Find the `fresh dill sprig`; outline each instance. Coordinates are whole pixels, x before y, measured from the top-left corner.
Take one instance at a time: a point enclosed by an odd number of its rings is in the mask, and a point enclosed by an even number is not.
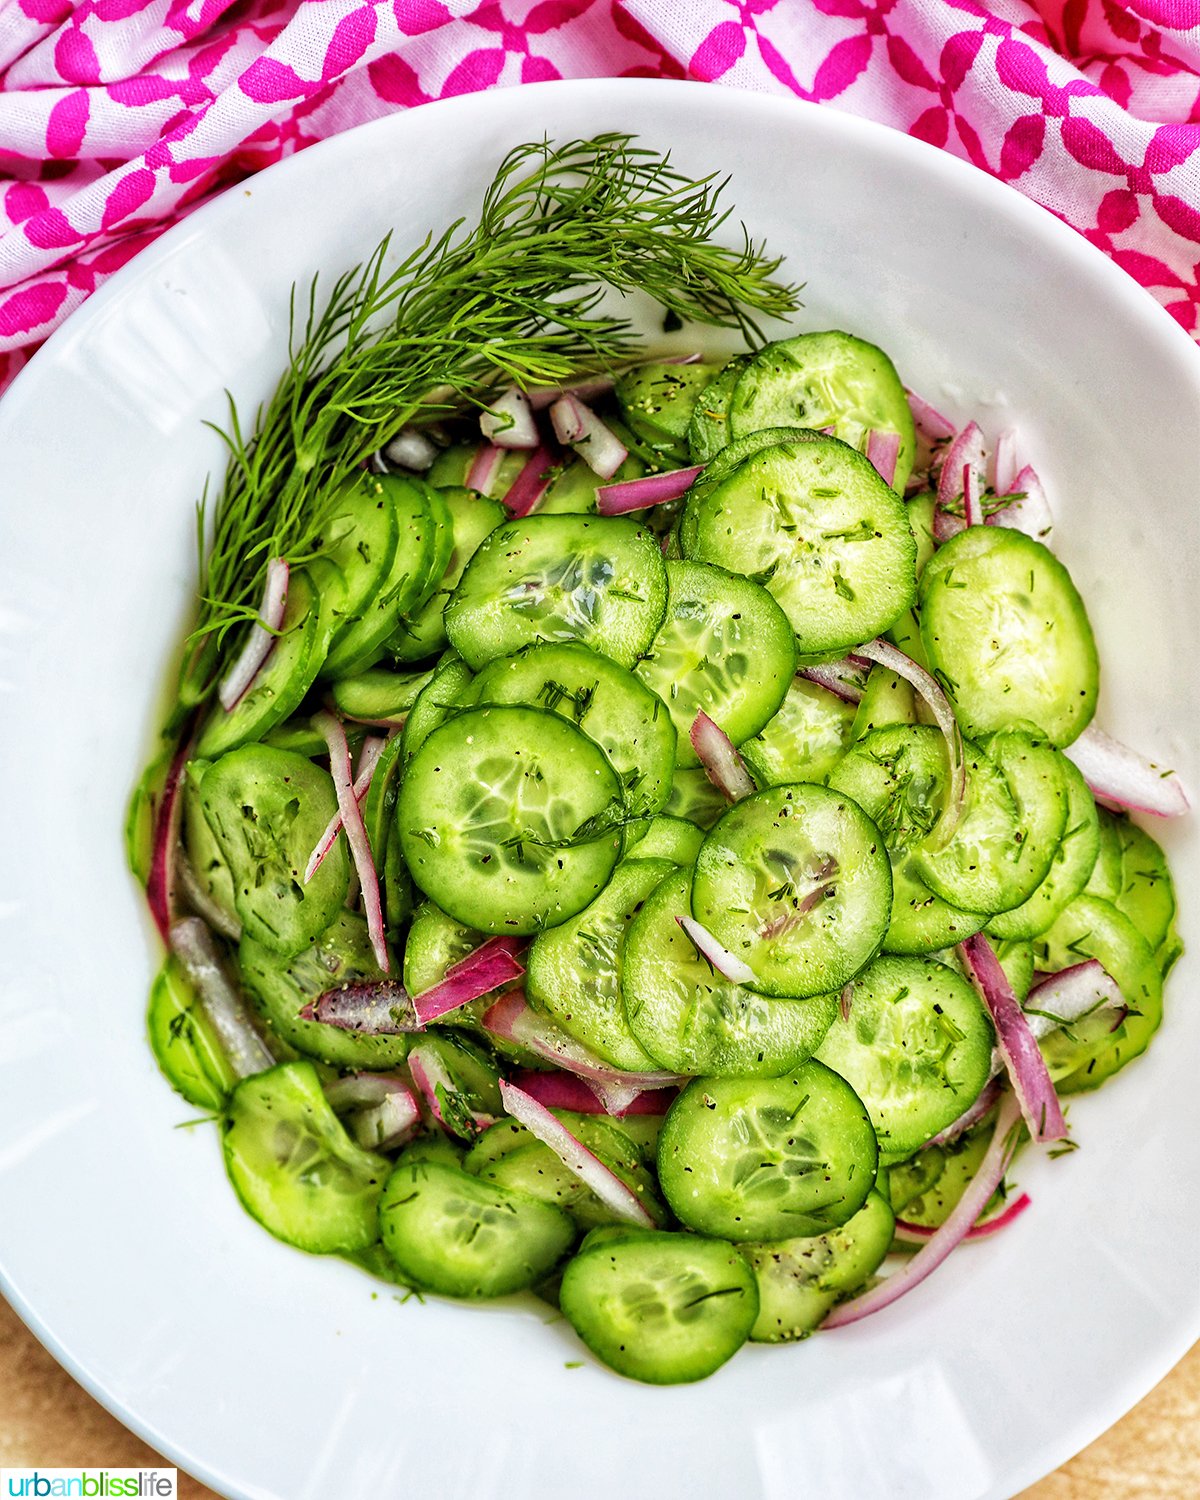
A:
[[[390,237],[382,242],[363,266],[340,277],[325,298],[315,278],[303,307],[292,292],[288,369],[249,432],[232,396],[223,438],[230,452],[224,486],[214,507],[211,545],[205,550],[207,501],[200,501],[200,609],[181,683],[180,708],[186,710],[210,695],[228,631],[257,608],[269,559],[280,555],[296,566],[313,556],[341,486],[406,423],[475,405],[500,383],[554,384],[585,370],[609,370],[633,357],[639,345],[630,320],[600,309],[607,289],[647,294],[673,318],[741,329],[750,341],[762,342],[755,316],[784,317],[798,307],[797,289],[775,279],[780,264],[742,231],[740,249],[714,242],[729,215],[719,204],[725,182],[711,176],[696,182],[673,167],[669,158],[615,132],[565,144],[532,143],[509,152],[486,193],[475,228],[460,219],[437,238],[430,236],[392,270]]]

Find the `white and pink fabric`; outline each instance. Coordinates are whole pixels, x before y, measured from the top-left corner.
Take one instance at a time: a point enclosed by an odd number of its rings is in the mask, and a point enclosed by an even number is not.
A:
[[[279,158],[360,122],[449,95],[540,80],[619,75],[685,77],[809,100],[887,123],[964,157],[1052,210],[1112,257],[1193,333],[1200,304],[1200,0],[481,0],[80,0],[0,0],[0,387],[11,378],[32,350],[105,279],[163,230],[208,197]]]

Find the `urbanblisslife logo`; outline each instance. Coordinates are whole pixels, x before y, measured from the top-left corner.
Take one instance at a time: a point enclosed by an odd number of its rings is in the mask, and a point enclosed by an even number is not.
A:
[[[178,1488],[178,1470],[171,1468],[149,1469],[32,1468],[28,1469],[0,1468],[0,1500],[16,1497],[45,1500],[55,1497],[78,1497],[82,1500],[117,1500],[121,1497],[136,1497],[140,1500],[176,1500]]]

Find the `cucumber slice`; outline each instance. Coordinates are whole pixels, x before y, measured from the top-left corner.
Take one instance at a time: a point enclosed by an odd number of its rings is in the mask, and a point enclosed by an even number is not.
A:
[[[771,788],[736,803],[708,834],[696,864],[692,895],[693,915],[755,973],[751,987],[769,995],[801,997],[838,991],[876,956],[885,935],[892,896],[891,871],[880,831],[855,802],[840,793],[810,783]]]
[[[650,362],[632,368],[617,381],[615,395],[625,420],[634,432],[657,444],[670,444],[686,454],[686,443],[693,414],[700,396],[723,367],[718,363],[695,362],[690,364]]]
[[[1095,1026],[1080,1025],[1049,1034],[1040,1045],[1055,1076],[1062,1076],[1059,1093],[1094,1089],[1145,1050],[1162,1021],[1162,977],[1152,949],[1133,923],[1110,903],[1089,895],[1080,895],[1067,907],[1050,929],[1035,940],[1035,961],[1039,969],[1051,972],[1094,957],[1117,983],[1130,1010],[1115,1031],[1111,1029],[1111,1018],[1097,1015]]]
[[[760,1311],[749,1338],[755,1342],[781,1343],[804,1338],[818,1326],[840,1297],[861,1287],[876,1271],[890,1249],[895,1223],[893,1211],[881,1193],[872,1189],[863,1206],[845,1225],[824,1234],[740,1247],[754,1273],[758,1287]]]
[[[367,1249],[379,1238],[378,1207],[388,1161],[355,1145],[327,1103],[314,1064],[301,1061],[284,1063],[238,1083],[230,1098],[222,1130],[226,1170],[243,1206],[269,1233],[298,1248],[320,1254],[355,1252]]]
[[[330,696],[337,711],[347,718],[399,728],[421,692],[434,675],[432,671],[404,673],[376,667],[333,682],[330,688]]]
[[[685,819],[661,815],[651,820],[639,837],[627,843],[628,857],[639,860],[666,859],[678,866],[690,867],[695,861],[704,838],[704,831]]]
[[[393,732],[381,752],[375,767],[367,793],[361,804],[362,815],[373,857],[378,865],[381,853],[386,854],[393,822],[403,758],[403,740],[400,733]]]
[[[926,1228],[939,1228],[956,1206],[979,1169],[991,1139],[992,1125],[989,1119],[947,1146],[930,1148],[914,1157],[909,1166],[912,1185],[921,1184],[919,1192],[895,1212],[907,1222]],[[989,1213],[1004,1200],[999,1191],[989,1202],[984,1212]]]
[[[387,939],[393,943],[398,941],[415,905],[415,893],[411,878],[404,860],[398,833],[393,823],[386,832],[385,856],[382,877],[384,909]]]
[[[183,847],[192,871],[208,899],[227,919],[225,931],[237,934],[241,924],[237,914],[233,878],[220,846],[205,817],[199,791],[200,782],[211,762],[193,760],[187,764],[181,794],[183,799],[182,818]]]
[[[401,616],[384,649],[398,661],[411,662],[428,658],[445,649],[447,642],[444,620],[445,608],[469,561],[483,541],[507,517],[503,507],[496,502],[463,488],[439,490],[450,522],[452,549],[440,581],[431,596],[413,613]]]
[[[995,1031],[973,987],[953,969],[930,959],[886,956],[877,960],[854,981],[848,1017],[836,1016],[816,1056],[850,1082],[869,1113],[881,1149],[891,1153],[913,1152],[960,1116],[978,1096],[989,1077]]]
[[[1117,820],[1117,831],[1121,847],[1122,867],[1121,891],[1114,903],[1121,912],[1130,919],[1152,948],[1157,949],[1167,937],[1176,911],[1176,902],[1172,877],[1163,851],[1151,836],[1127,818]]]
[[[301,1054],[340,1068],[385,1071],[405,1061],[409,1044],[408,1037],[357,1033],[320,1022],[301,1019],[300,1011],[330,989],[355,982],[372,982],[384,978],[376,963],[364,919],[348,911],[341,911],[311,947],[287,959],[246,933],[238,947],[238,965],[243,988],[274,1033]]]
[[[736,383],[742,371],[750,361],[750,355],[739,355],[728,361],[699,393],[693,408],[687,432],[687,441],[690,458],[693,464],[708,464],[729,442],[729,406]]]
[[[479,443],[463,443],[453,445],[439,453],[425,475],[426,482],[441,490],[465,487],[468,475],[479,449]],[[489,499],[501,501],[517,478],[529,456],[528,451],[512,450],[504,454],[489,489]]]
[[[871,669],[853,720],[852,739],[858,739],[876,729],[898,724],[917,724],[916,695],[910,683],[878,664]]]
[[[815,437],[765,448],[744,461],[723,481],[696,491],[688,500],[681,537],[686,556],[761,580],[789,618],[801,653],[839,653],[887,630],[914,601],[916,547],[903,502],[862,455],[836,439]]]
[[[795,641],[787,618],[766,589],[746,579],[700,563],[670,562],[666,564],[668,587],[667,614],[646,656],[636,665],[636,674],[666,705],[677,734],[676,762],[683,768],[700,764],[689,734],[698,712],[706,712],[737,745],[764,727],[779,707],[796,670]]]
[[[702,768],[682,769],[676,768],[669,797],[664,809],[666,815],[693,823],[703,830],[710,829],[729,808],[728,800],[713,783]]]
[[[1019,906],[992,916],[986,925],[989,936],[1004,938],[1033,937],[1047,930],[1086,886],[1097,859],[1100,838],[1097,808],[1089,788],[1077,768],[1065,756],[1059,765],[1066,782],[1067,812],[1064,831],[1046,877],[1027,900]]]
[[[181,966],[174,957],[169,957],[153,983],[147,1014],[147,1030],[154,1057],[171,1086],[191,1104],[209,1111],[220,1111],[237,1079],[219,1039],[197,1001],[195,992]]]
[[[929,663],[944,687],[965,733],[974,736],[1028,721],[1039,726],[1056,746],[1068,745],[1085,729],[1095,713],[1100,669],[1086,609],[1065,567],[1039,542],[1011,528],[973,526],[955,536],[935,553],[921,576],[919,596],[920,628]]]
[[[421,1287],[445,1295],[464,1298],[492,1298],[531,1287],[549,1273],[573,1243],[576,1228],[568,1215],[552,1205],[483,1181],[461,1169],[430,1160],[413,1160],[402,1157],[386,1182],[378,1213],[385,1248],[400,1270]]]
[[[400,755],[402,764],[406,767],[432,731],[446,722],[454,710],[460,705],[475,674],[456,655],[439,663],[429,683],[417,698],[405,721]]]
[[[1016,805],[1021,831],[1018,863],[1023,869],[1021,882],[1026,900],[1048,875],[1066,830],[1069,805],[1067,759],[1040,735],[1013,728],[988,736],[981,745],[989,759],[1000,768]]]
[[[438,538],[449,517],[431,485],[394,474],[372,477],[395,516],[397,540],[390,564],[366,607],[358,617],[344,625],[335,635],[321,673],[326,679],[346,676],[370,667],[401,614],[413,608],[425,593],[444,542]]]
[[[625,518],[562,516],[534,516],[500,526],[487,537],[467,567],[445,611],[446,630],[453,645],[473,669],[542,641],[579,640],[628,668],[648,648],[663,618],[666,602],[666,573],[654,533]]]
[[[933,525],[937,504],[935,495],[924,491],[906,502],[907,513],[917,546],[916,575],[919,580],[926,565],[937,549],[933,534]],[[928,671],[928,663],[921,635],[918,617],[914,609],[910,608],[903,613],[887,632],[887,639],[919,665]]]
[[[404,857],[417,884],[449,914],[483,932],[529,934],[568,919],[593,900],[608,880],[621,850],[624,809],[619,781],[603,752],[583,733],[557,714],[519,707],[482,707],[465,711],[430,735],[410,763],[399,794],[397,816]]]
[[[486,940],[486,935],[457,921],[431,901],[424,901],[416,911],[406,939],[403,964],[404,987],[410,995],[418,995],[442,981],[448,968],[460,961]]]
[[[894,1213],[902,1216],[909,1205],[926,1194],[935,1185],[945,1166],[946,1154],[940,1147],[929,1147],[889,1166],[887,1171],[880,1174],[881,1179],[886,1176],[887,1190]]]
[[[729,409],[729,426],[736,438],[757,430],[788,425],[819,429],[833,425],[838,437],[855,449],[864,449],[869,431],[899,434],[901,440],[894,479],[895,489],[903,495],[915,456],[914,424],[904,387],[890,359],[881,349],[839,330],[804,334],[765,346],[748,364],[737,381]]]
[[[660,1185],[679,1220],[698,1232],[736,1240],[772,1240],[819,1234],[848,1221],[863,1205],[875,1179],[878,1147],[866,1109],[845,1079],[815,1060],[789,1074],[775,1079],[696,1079],[681,1092],[668,1112],[659,1143],[658,1162]]]
[[[526,705],[555,712],[577,726],[604,751],[623,784],[630,817],[650,816],[667,802],[676,760],[676,730],[661,701],[638,677],[588,647],[571,643],[531,646],[517,655],[500,659],[483,668],[462,698],[468,704]]]
[[[312,945],[345,903],[349,881],[349,860],[344,840],[336,842],[310,881],[304,885],[303,871],[311,853],[338,807],[331,775],[300,755],[259,745],[248,745],[227,754],[206,769],[200,784],[200,803],[232,876],[235,906],[247,934],[286,958]]]
[[[285,612],[280,634],[252,685],[230,712],[215,704],[200,733],[194,753],[197,758],[213,760],[233,749],[258,739],[295,713],[319,671],[324,657],[325,637],[320,595],[305,570],[293,570],[290,576]]]
[[[1115,816],[1105,809],[1098,807],[1099,847],[1095,866],[1084,889],[1086,893],[1116,904],[1123,886],[1122,857],[1122,847]]]
[[[1015,906],[1035,888],[1038,870],[1027,871],[1021,861],[1025,835],[1003,773],[978,747],[966,743],[967,790],[962,815],[951,839],[939,848],[936,830],[948,792],[947,758],[942,734],[929,726],[897,725],[875,730],[856,742],[829,776],[829,785],[856,799],[881,830],[894,865],[957,911],[988,912]],[[915,895],[906,889],[895,897],[897,912],[901,898],[912,903]]]
[[[667,860],[623,860],[597,898],[578,915],[536,938],[527,955],[526,995],[531,1005],[548,1013],[556,1024],[619,1070],[633,1072],[653,1072],[658,1067],[629,1030],[621,995],[621,946],[628,927],[652,891],[674,868]]]
[[[365,473],[347,483],[324,523],[313,551],[338,568],[344,583],[344,595],[339,607],[340,623],[346,627],[363,615],[377,595],[392,565],[398,541],[398,516],[378,475]]]
[[[754,1275],[734,1246],[720,1241],[665,1233],[621,1234],[593,1242],[569,1263],[561,1280],[560,1303],[562,1312],[591,1351],[618,1373],[650,1384],[667,1385],[701,1380],[714,1372],[743,1346],[759,1311]]]
[[[760,733],[739,746],[742,757],[761,788],[803,781],[822,781],[842,757],[854,736],[855,708],[826,689],[802,677],[796,677],[788,687],[780,707]]]
[[[627,930],[620,966],[621,994],[629,1029],[658,1065],[676,1073],[709,1077],[777,1075],[801,1066],[817,1049],[832,1020],[837,1002],[832,994],[803,999],[771,999],[721,977],[699,954],[676,920],[690,911],[691,870],[671,872],[647,899]]]

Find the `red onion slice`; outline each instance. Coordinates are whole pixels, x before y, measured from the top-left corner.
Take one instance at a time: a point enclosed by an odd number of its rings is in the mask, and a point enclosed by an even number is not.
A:
[[[1006,495],[1018,487],[1015,482],[1018,472],[1016,434],[1014,429],[1010,428],[1002,432],[996,442],[993,454],[992,469],[992,486],[994,493],[998,496]]]
[[[721,975],[735,984],[744,985],[753,983],[756,977],[753,970],[740,959],[723,947],[711,932],[691,916],[676,916],[677,922],[700,954]]]
[[[550,409],[551,420],[560,442],[573,447],[598,477],[610,480],[628,456],[628,450],[612,430],[606,426],[592,410],[575,396],[567,394],[556,401]]]
[[[242,937],[242,924],[234,912],[227,911],[218,905],[196,873],[183,848],[177,845],[173,856],[178,884],[189,906],[217,933],[235,943]]]
[[[998,1048],[1033,1140],[1040,1144],[1064,1139],[1069,1133],[1055,1089],[1036,1039],[995,953],[987,939],[981,934],[975,934],[958,946],[967,973],[981,997],[995,1025]]]
[[[478,449],[465,477],[465,486],[484,496],[489,496],[504,457],[504,450],[492,444],[483,443]]]
[[[943,508],[955,507],[962,498],[964,468],[969,466],[981,483],[986,469],[986,449],[982,432],[977,423],[971,421],[957,435],[947,451],[939,479],[937,498]]]
[[[407,1059],[409,1071],[433,1118],[447,1133],[458,1134],[454,1123],[446,1119],[442,1100],[438,1095],[439,1086],[445,1095],[455,1095],[461,1098],[461,1093],[436,1049],[429,1042],[422,1042],[410,1050]],[[481,1132],[496,1122],[496,1117],[479,1109],[466,1109],[465,1115],[474,1131]]]
[[[324,738],[329,749],[331,771],[343,824],[361,887],[368,932],[377,963],[385,974],[390,971],[390,957],[386,943],[380,887],[360,809],[351,778],[350,755],[344,730],[339,720],[323,709],[312,717],[312,724]]]
[[[429,469],[437,456],[439,450],[427,435],[412,427],[405,427],[382,449],[383,456],[389,463],[414,472],[423,473]]]
[[[591,401],[612,391],[616,382],[612,376],[595,376],[568,384],[532,388],[525,393],[533,411],[545,410],[561,398],[570,395],[583,402]]]
[[[481,413],[479,425],[483,438],[501,449],[533,450],[538,447],[540,439],[527,397],[515,386],[508,388]]]
[[[489,939],[458,963],[450,967],[441,981],[413,998],[413,1006],[418,1019],[424,1025],[523,976],[527,971],[516,955],[520,946],[514,938],[498,936]]]
[[[1002,1181],[1017,1141],[1020,1107],[1014,1095],[1004,1095],[991,1141],[979,1168],[955,1208],[927,1242],[904,1266],[881,1283],[833,1309],[821,1325],[823,1329],[833,1329],[849,1325],[892,1304],[927,1278],[967,1236]]]
[[[949,797],[931,837],[938,846],[943,846],[952,836],[960,821],[966,794],[966,766],[961,732],[947,697],[933,676],[888,642],[877,639],[855,648],[854,654],[878,663],[910,683],[928,706],[946,741],[949,761]]]
[[[962,1238],[967,1241],[988,1238],[1015,1221],[1032,1204],[1028,1194],[1022,1192],[1019,1197],[1005,1207],[1003,1211],[972,1226]],[[895,1238],[902,1242],[918,1244],[928,1243],[937,1231],[932,1227],[915,1224],[897,1217],[895,1224]]]
[[[549,487],[558,466],[555,454],[548,447],[540,446],[529,457],[506,494],[503,503],[513,518],[523,518],[532,512]]]
[[[150,865],[146,885],[147,900],[154,921],[164,942],[168,940],[175,909],[176,863],[179,853],[179,835],[182,810],[182,780],[192,744],[188,741],[178,747],[170,763],[155,811]]]
[[[324,1086],[323,1092],[332,1109],[339,1115],[357,1109],[375,1106],[397,1091],[412,1094],[403,1081],[394,1075],[368,1072],[358,1072],[339,1078]]]
[[[801,668],[798,675],[833,693],[844,701],[856,704],[862,700],[867,673],[848,659]]]
[[[620,515],[676,500],[683,496],[703,471],[705,465],[697,465],[598,487],[596,493],[598,514],[611,516]]]
[[[1003,1089],[999,1076],[992,1075],[974,1102],[953,1122],[927,1141],[921,1149],[947,1145],[958,1139],[987,1115],[1000,1099]]]
[[[174,923],[169,930],[169,945],[196,991],[198,1002],[214,1030],[234,1074],[239,1078],[249,1077],[273,1066],[275,1059],[253,1022],[249,1011],[239,991],[229,977],[220,951],[207,925],[198,918],[186,918]]]
[[[318,1022],[364,1035],[403,1035],[420,1029],[411,1001],[403,985],[393,979],[371,982],[355,982],[326,990],[316,1000],[303,1007],[299,1014],[301,1019]]]
[[[981,483],[979,474],[970,463],[964,464],[962,474],[964,517],[967,528],[982,525],[984,521],[981,498]]]
[[[1020,531],[1048,546],[1054,527],[1053,514],[1040,479],[1032,467],[1026,466],[1018,474],[1006,494],[1016,494],[1012,502],[987,518],[987,524],[1002,526]]]
[[[219,687],[218,700],[227,713],[234,708],[251,686],[272,650],[285,615],[289,576],[289,565],[281,559],[271,559],[267,564],[266,582],[258,619],[251,627],[242,650]]]
[[[358,770],[353,786],[354,797],[360,805],[368,792],[376,765],[387,740],[378,736],[367,736],[362,743]],[[337,835],[344,825],[340,808],[334,814],[309,858],[302,878],[305,884],[310,881],[336,840]]]
[[[1064,750],[1080,771],[1095,795],[1119,806],[1165,818],[1182,816],[1190,810],[1190,796],[1177,774],[1145,758],[1092,725]]]
[[[1075,1023],[1099,1009],[1124,1010],[1126,1002],[1120,987],[1097,960],[1091,959],[1068,967],[1043,978],[1031,988],[1024,1004],[1024,1011],[1035,1035],[1048,1034],[1059,1027]]]
[[[920,435],[930,442],[940,442],[953,438],[955,434],[955,427],[945,416],[922,397],[910,389],[905,389],[915,425]]]
[[[757,792],[756,785],[735,747],[721,728],[702,710],[697,714],[690,731],[689,738],[710,782],[717,787],[731,803]]]
[[[352,1135],[360,1146],[369,1151],[391,1151],[408,1143],[421,1128],[421,1113],[415,1097],[408,1089],[402,1087],[402,1091],[391,1094],[378,1104],[354,1112],[347,1121]]]
[[[870,461],[886,484],[893,485],[900,446],[900,433],[871,429],[867,434],[866,457]]]
[[[591,1151],[546,1107],[521,1088],[502,1080],[499,1085],[501,1097],[508,1114],[550,1149],[575,1176],[621,1221],[653,1229],[654,1221],[635,1193],[613,1170]]]
[[[615,1069],[590,1050],[531,1009],[520,992],[514,990],[502,997],[482,1017],[482,1028],[494,1035],[524,1047],[546,1061],[587,1081],[611,1115],[620,1115],[628,1111],[634,1100],[647,1090],[657,1090],[678,1085],[684,1081],[680,1075],[666,1072],[632,1073]]]
[[[600,1098],[585,1080],[572,1074],[558,1071],[540,1072],[521,1070],[511,1080],[547,1108],[565,1110],[582,1114],[608,1114]],[[622,1115],[664,1116],[678,1093],[676,1087],[643,1091],[622,1111]]]

